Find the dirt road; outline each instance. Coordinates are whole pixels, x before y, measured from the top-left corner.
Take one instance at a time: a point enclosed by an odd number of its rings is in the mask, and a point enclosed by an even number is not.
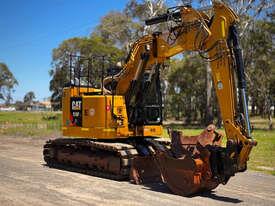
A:
[[[216,190],[209,194],[203,194],[189,198],[179,196],[171,194],[165,185],[156,184],[148,186],[139,186],[131,184],[127,182],[118,182],[100,178],[49,168],[45,166],[41,156],[42,152],[42,145],[46,139],[42,138],[36,139],[32,138],[6,137],[0,136],[0,206],[18,206],[31,205],[47,206],[52,205],[56,206],[83,205],[109,205],[113,206],[118,205],[156,205],[154,206],[169,205],[226,205],[236,204],[239,205],[275,205],[275,177],[254,172],[248,172],[240,174],[230,180],[228,184],[219,186]]]

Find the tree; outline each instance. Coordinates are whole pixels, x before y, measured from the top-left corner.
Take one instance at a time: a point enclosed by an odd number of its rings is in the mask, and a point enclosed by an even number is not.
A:
[[[248,90],[251,101],[253,114],[257,114],[263,117],[268,116],[269,120],[269,128],[272,129],[272,115],[271,108],[274,104],[275,94],[275,62],[274,58],[275,54],[274,46],[275,32],[275,25],[274,20],[270,19],[269,20],[259,20],[255,22],[253,27],[248,30],[249,34],[243,43],[245,47],[249,50],[249,54],[246,54],[247,58],[252,60],[252,62],[246,62],[247,69],[248,85]]]
[[[97,27],[95,33],[96,33],[105,39],[110,40],[116,45],[121,48],[129,52],[132,43],[144,35],[156,30],[159,26],[144,26],[144,20],[148,18],[152,17],[160,13],[164,12],[165,8],[164,0],[145,0],[139,1],[135,0],[131,0],[126,4],[124,12],[112,11],[106,15],[102,18],[100,23]]]
[[[146,0],[140,1],[134,0],[130,0],[127,4],[125,8],[124,13],[125,13],[132,18],[134,22],[135,22],[140,25],[137,27],[140,33],[138,34],[143,35],[157,31],[161,31],[163,28],[162,29],[163,24],[154,25],[148,26],[144,25],[144,20],[145,20],[166,12],[167,7],[164,0]]]
[[[23,99],[25,104],[27,105],[31,105],[32,104],[34,99],[36,98],[34,93],[35,92],[31,91],[27,93],[26,93]]]
[[[100,23],[97,27],[96,29],[96,33],[102,37],[103,39],[111,41],[114,44],[122,48],[127,48],[129,42],[132,40],[134,31],[136,25],[138,28],[138,25],[133,22],[131,18],[124,13],[116,11],[112,11],[106,15],[102,18]]]
[[[112,41],[107,40],[101,37],[94,33],[91,37],[78,38],[78,37],[65,40],[59,45],[59,47],[54,49],[52,55],[52,68],[49,72],[51,77],[50,84],[50,90],[52,93],[51,97],[51,101],[55,110],[61,109],[61,104],[62,90],[66,83],[69,83],[69,67],[68,63],[69,59],[69,54],[75,55],[79,55],[87,57],[99,56],[106,56],[106,59],[108,59],[110,64],[120,61],[123,55],[123,51],[119,49],[114,46]],[[94,77],[92,86],[100,86],[100,74],[102,66],[97,62],[96,64],[94,61],[91,73],[90,75]]]
[[[10,104],[10,102],[12,99],[11,93],[13,92],[13,88],[17,85],[18,85],[18,81],[17,81],[12,73],[9,69],[7,65],[4,63],[0,62],[0,99],[5,100],[7,104]]]
[[[22,111],[26,109],[26,107],[24,103],[25,102],[20,101],[16,101],[15,104],[14,104],[17,111]]]
[[[245,37],[246,33],[248,30],[253,24],[257,19],[265,17],[275,4],[274,0],[263,0],[259,1],[251,0],[244,0],[240,1],[236,0],[224,0],[224,2],[231,6],[240,18],[239,28],[240,32],[240,37],[243,38]]]
[[[199,121],[205,119],[205,104],[206,96],[205,87],[206,81],[204,77],[206,73],[205,65],[201,58],[196,55],[192,54],[186,54],[186,57],[182,60],[175,60],[171,62],[171,67],[170,71],[168,75],[169,87],[169,91],[168,93],[169,97],[168,104],[169,104],[167,109],[169,109],[174,117],[184,117],[185,123],[189,124],[193,121]]]
[[[239,26],[239,31],[241,39],[241,43],[242,43],[244,48],[245,48],[243,53],[244,57],[245,65],[249,71],[250,67],[254,64],[254,60],[251,56],[251,51],[254,51],[245,47],[250,45],[246,45],[244,47],[244,42],[248,40],[245,39],[250,38],[250,32],[254,27],[254,23],[260,18],[262,19],[267,16],[270,11],[274,5],[275,1],[266,0],[260,1],[246,0],[242,1],[230,0],[223,1],[226,3],[236,12],[240,19]],[[206,104],[206,119],[205,121],[207,124],[212,122],[214,117],[213,116],[213,108],[212,104],[218,104],[213,100],[217,99],[212,96],[213,90],[212,83],[212,79],[210,76],[210,67],[207,63],[206,88],[207,93]],[[252,95],[252,111],[254,112],[256,97],[257,99],[257,94],[251,92],[248,94]],[[199,3],[204,6],[208,3],[208,1],[202,0],[198,0]],[[256,44],[250,41],[251,45],[255,45]],[[249,72],[246,72],[247,75],[249,79]],[[256,55],[260,56],[261,52]],[[217,119],[220,119],[219,115]]]

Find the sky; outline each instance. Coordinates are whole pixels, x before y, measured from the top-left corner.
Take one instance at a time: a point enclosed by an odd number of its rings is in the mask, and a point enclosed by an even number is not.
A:
[[[127,0],[0,0],[0,5],[1,9],[0,16],[0,62],[5,62],[20,84],[15,87],[15,91],[13,94],[14,101],[18,100],[22,100],[25,94],[30,91],[34,92],[38,100],[42,100],[50,96],[49,85],[50,77],[48,73],[51,67],[51,59],[52,49],[57,47],[64,40],[72,37],[81,36],[88,36],[98,23],[103,16],[112,10],[121,10],[125,7]]]

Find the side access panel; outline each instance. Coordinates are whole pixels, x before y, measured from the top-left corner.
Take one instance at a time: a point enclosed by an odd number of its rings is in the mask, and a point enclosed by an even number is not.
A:
[[[63,126],[62,128],[64,136],[81,137],[89,138],[106,139],[114,139],[119,137],[126,138],[130,136],[128,128],[128,122],[124,99],[122,96],[99,95],[87,96],[83,95],[80,97],[71,97],[65,90],[65,94],[63,100]],[[117,119],[116,120],[112,114],[113,111]],[[114,102],[114,106],[112,106],[112,102]]]

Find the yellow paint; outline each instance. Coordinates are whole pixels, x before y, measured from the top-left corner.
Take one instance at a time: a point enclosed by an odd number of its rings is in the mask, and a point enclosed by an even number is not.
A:
[[[239,169],[244,168],[253,144],[242,132],[240,126],[234,123],[234,118],[236,114],[236,92],[234,89],[234,82],[232,64],[233,60],[229,54],[229,49],[226,40],[228,36],[229,27],[239,21],[238,17],[229,7],[222,3],[214,1],[213,6],[214,15],[210,28],[207,24],[209,18],[205,13],[197,11],[192,8],[186,8],[182,9],[182,20],[185,26],[184,30],[179,30],[180,34],[175,42],[171,44],[166,42],[166,38],[160,35],[154,39],[154,35],[146,35],[134,43],[129,60],[124,66],[122,71],[113,77],[108,77],[104,79],[104,85],[114,79],[117,83],[114,99],[110,95],[84,95],[89,91],[101,91],[97,89],[81,87],[64,88],[62,101],[63,109],[63,124],[62,129],[65,136],[105,139],[126,138],[133,136],[161,136],[162,132],[162,125],[150,125],[134,126],[134,128],[129,128],[126,107],[124,98],[128,91],[132,80],[144,70],[149,70],[157,63],[162,63],[166,60],[175,55],[187,51],[191,51],[206,50],[209,57],[214,57],[219,56],[219,58],[210,62],[214,83],[215,89],[227,137],[233,141],[243,144],[239,159]],[[82,127],[73,126],[67,123],[70,119],[70,97],[82,97]],[[151,49],[155,40],[157,48],[157,57],[152,50],[149,51],[149,60],[141,67],[137,66],[141,60],[141,54],[145,52],[146,45],[149,45]],[[222,82],[223,86],[221,90],[217,88],[218,82]],[[111,111],[119,118],[115,119],[113,117]],[[107,111],[110,105],[112,109]],[[109,92],[103,91],[107,94]]]
[[[64,136],[80,137],[91,138],[105,139],[120,138],[127,138],[130,136],[139,136],[144,134],[142,129],[142,133],[138,132],[129,130],[128,125],[128,120],[125,102],[124,97],[116,95],[113,97],[110,95],[85,95],[84,93],[88,89],[82,88],[79,90],[83,92],[80,96],[76,95],[78,88],[64,88],[63,93],[62,103],[63,107],[63,123],[62,128]],[[70,108],[70,97],[82,97],[82,127],[74,126],[70,121],[71,117]],[[149,136],[162,136],[162,128],[161,124],[156,126],[145,126],[146,130],[151,129],[144,133]],[[115,120],[112,116],[112,110],[114,113],[121,120]]]
[[[117,130],[113,129],[103,129],[104,132],[115,132]]]
[[[147,125],[143,127],[143,136],[161,136],[163,132],[163,130],[162,126],[158,125]]]
[[[225,18],[223,17],[221,17],[221,37],[224,38],[226,37],[225,23]]]
[[[220,72],[216,72],[215,77],[216,75],[216,79],[217,83],[219,81],[221,81],[221,77]]]

